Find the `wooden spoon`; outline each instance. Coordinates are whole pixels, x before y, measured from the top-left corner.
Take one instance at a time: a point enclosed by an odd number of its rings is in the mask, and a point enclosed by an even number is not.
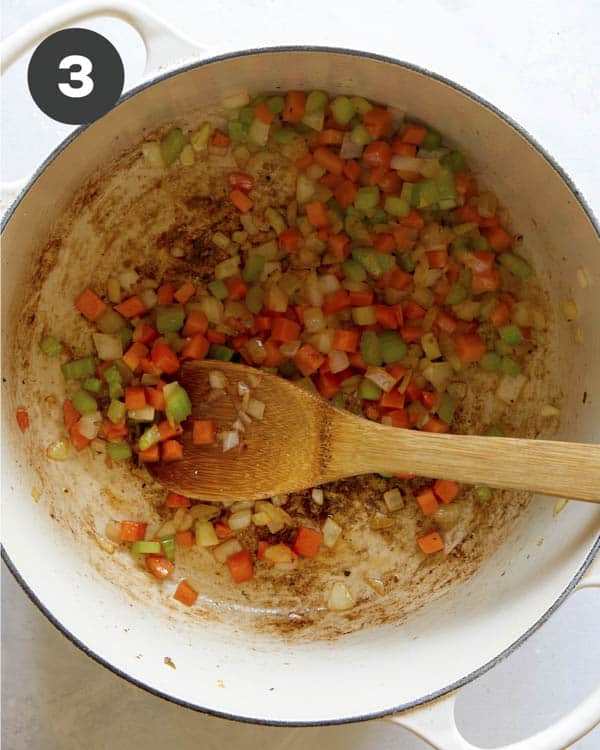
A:
[[[171,489],[186,496],[208,500],[254,500],[309,488],[346,477],[374,472],[402,472],[424,477],[450,479],[460,482],[531,491],[543,494],[600,502],[600,446],[553,441],[441,434],[388,427],[335,408],[318,396],[284,379],[243,365],[211,361],[197,361],[183,366],[178,379],[189,395],[193,406],[193,419],[214,418],[220,430],[229,430],[238,416],[236,408],[238,382],[248,384],[252,397],[266,404],[263,421],[252,420],[240,437],[243,448],[223,452],[221,441],[209,446],[193,446],[190,428],[183,434],[184,458],[178,462],[147,464],[154,477]],[[228,389],[235,394],[210,401],[209,371],[219,371],[225,375]]]

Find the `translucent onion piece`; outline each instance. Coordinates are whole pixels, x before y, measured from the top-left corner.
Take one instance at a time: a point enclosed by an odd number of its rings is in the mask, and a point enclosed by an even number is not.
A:
[[[335,582],[333,585],[329,595],[327,603],[328,609],[335,611],[342,611],[352,609],[355,605],[355,601],[349,590],[345,584],[341,582]]]

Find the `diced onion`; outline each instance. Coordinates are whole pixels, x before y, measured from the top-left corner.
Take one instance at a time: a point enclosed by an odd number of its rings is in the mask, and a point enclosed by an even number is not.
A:
[[[333,585],[329,595],[327,603],[328,609],[335,611],[342,611],[352,609],[355,605],[355,601],[346,585],[341,582],[335,582]]]
[[[323,490],[319,488],[312,489],[311,495],[312,499],[315,503],[319,505],[323,505],[324,501],[324,494]]]
[[[237,254],[221,262],[215,266],[214,273],[215,279],[222,280],[232,276],[236,276],[239,272],[240,258]]]
[[[497,201],[496,196],[492,193],[488,191],[480,193],[477,202],[477,210],[480,216],[487,218],[491,218],[496,214],[497,206]]]
[[[193,520],[210,520],[220,515],[220,506],[213,504],[208,504],[198,503],[188,510]]]
[[[329,294],[339,290],[340,284],[336,276],[332,274],[324,274],[319,277],[319,283],[321,290],[324,294]]]
[[[342,532],[342,528],[335,522],[333,518],[328,517],[325,521],[322,527],[323,539],[324,545],[330,548],[334,547]]]
[[[240,217],[240,221],[245,231],[250,235],[254,235],[258,233],[258,229],[255,223],[254,219],[251,214],[242,214]]]
[[[221,249],[227,249],[231,243],[230,238],[222,232],[214,232],[211,239],[214,244]]]
[[[281,353],[286,357],[290,358],[294,357],[300,348],[301,344],[301,340],[294,340],[296,341],[286,342],[280,345],[280,349]]]
[[[349,367],[349,359],[346,352],[336,351],[338,350],[332,350],[329,355],[329,363],[330,371],[334,374],[341,372],[345,370]]]
[[[326,174],[326,170],[322,167],[315,163],[310,164],[305,171],[306,176],[313,181],[319,180],[322,176]]]
[[[407,172],[415,172],[420,173],[423,166],[423,160],[415,157],[409,157],[398,155],[394,155],[391,160],[390,165],[391,169]]]
[[[206,315],[209,321],[214,324],[220,324],[223,320],[223,303],[215,297],[209,296],[205,296],[200,299],[199,304],[202,310]]]
[[[132,269],[128,269],[120,274],[118,279],[122,288],[126,290],[130,290],[137,282],[140,276]]]
[[[578,316],[578,311],[576,303],[572,300],[564,300],[561,304],[562,311],[566,321],[569,322],[576,320]]]
[[[272,284],[266,289],[264,300],[265,307],[275,312],[285,312],[288,305],[288,295],[276,284]]]
[[[450,363],[446,362],[435,362],[430,364],[422,371],[423,376],[434,386],[436,390],[444,392],[449,381],[453,375],[453,369]]]
[[[290,563],[295,559],[294,554],[289,546],[280,543],[278,544],[271,545],[265,549],[264,554],[265,559],[271,562],[280,564],[283,563]]]
[[[394,512],[403,508],[404,504],[403,497],[401,492],[398,488],[394,488],[384,493],[383,497],[387,508],[389,512]]]
[[[234,513],[229,517],[228,522],[229,527],[234,531],[241,530],[249,527],[251,523],[251,510],[247,509]]]
[[[541,407],[540,413],[542,417],[554,417],[560,415],[560,410],[557,408],[549,404],[548,404]]]
[[[141,384],[145,386],[153,386],[157,385],[160,381],[160,377],[156,375],[152,375],[147,373],[144,373],[141,378]]]
[[[336,332],[332,329],[326,329],[311,336],[311,342],[316,349],[323,354],[329,354],[333,345],[333,339]]]
[[[381,530],[395,525],[394,519],[377,511],[373,515],[370,520],[370,528],[374,530]]]
[[[553,516],[555,517],[559,515],[564,509],[568,505],[568,500],[565,498],[559,498],[556,502],[553,508]]]
[[[226,452],[238,446],[239,444],[239,434],[236,430],[233,430],[222,433],[223,448],[223,452]]]
[[[67,459],[69,450],[69,445],[66,439],[62,439],[52,443],[47,447],[46,452],[47,457],[52,460],[63,461]]]
[[[351,132],[349,131],[345,133],[340,150],[340,157],[343,159],[358,159],[362,154],[363,146],[353,141],[351,136]]]
[[[237,539],[229,539],[217,546],[212,551],[213,555],[218,562],[224,564],[230,556],[239,552],[244,548]]]
[[[141,291],[140,298],[147,309],[149,310],[155,307],[157,302],[157,294],[152,288],[148,288]]]
[[[385,591],[385,586],[382,580],[380,579],[370,577],[366,577],[365,580],[370,587],[377,593],[380,595],[384,595]]]
[[[507,374],[502,377],[496,391],[496,397],[505,403],[511,405],[517,401],[527,380],[526,376],[521,374],[513,377],[513,376]]]
[[[315,192],[315,183],[302,174],[300,174],[297,179],[296,188],[296,199],[299,204],[303,204],[309,201],[313,196]]]
[[[106,361],[120,359],[123,354],[122,340],[120,335],[114,334],[94,333],[92,336],[99,358]]]
[[[271,498],[271,501],[275,507],[280,507],[286,504],[288,500],[288,496],[286,495],[276,495]]]
[[[155,412],[155,408],[151,406],[147,406],[141,409],[128,410],[127,414],[128,418],[134,421],[139,422],[151,422],[154,420]]]
[[[396,378],[395,378],[383,368],[369,366],[365,373],[365,378],[374,383],[386,393],[392,390],[396,383]]]
[[[150,141],[142,144],[142,153],[147,166],[154,168],[162,168],[165,167],[159,141]]]
[[[250,101],[250,95],[246,92],[241,92],[222,98],[222,106],[226,109],[233,110],[240,109],[248,105]]]
[[[238,418],[233,422],[232,426],[233,430],[235,430],[238,432],[245,432],[245,428],[244,424],[240,418]]]
[[[432,332],[427,332],[421,338],[421,344],[426,357],[430,360],[434,360],[439,358],[442,356],[437,339]]]
[[[99,317],[95,322],[97,327],[102,333],[109,334],[114,334],[121,330],[126,324],[125,319],[111,307],[107,307],[105,311]]]
[[[97,411],[95,412],[86,414],[81,417],[78,424],[78,430],[81,435],[89,440],[92,440],[97,437],[102,418],[101,413]]]
[[[305,308],[303,317],[305,330],[312,333],[325,329],[325,317],[321,308],[317,306],[313,306]]]

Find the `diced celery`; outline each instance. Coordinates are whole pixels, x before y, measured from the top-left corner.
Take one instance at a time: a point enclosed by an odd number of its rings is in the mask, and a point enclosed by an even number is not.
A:
[[[249,288],[245,298],[245,304],[247,308],[251,313],[255,314],[259,313],[263,305],[264,292],[261,286],[253,286]]]
[[[165,399],[165,403],[166,407],[165,411],[169,422],[182,422],[190,415],[192,410],[190,400],[188,395],[184,388],[176,382],[173,382],[164,387],[163,391]]]
[[[262,272],[265,262],[265,257],[257,254],[258,255],[252,255],[248,257],[246,264],[242,272],[242,277],[245,283],[251,283],[258,280]]]
[[[267,106],[272,113],[276,115],[281,113],[285,106],[285,101],[283,97],[278,95],[267,97],[266,104]]]
[[[498,258],[499,264],[513,274],[524,278],[530,276],[532,272],[531,266],[525,259],[518,255],[511,253],[504,252],[499,254]]]
[[[493,372],[500,370],[501,364],[502,359],[500,355],[495,352],[487,351],[482,357],[479,363],[482,369],[486,371]]]
[[[86,379],[83,383],[83,388],[88,391],[96,394],[100,392],[102,385],[101,380],[95,377],[91,377]]]
[[[324,109],[327,103],[328,99],[327,95],[323,91],[314,90],[316,91],[311,91],[306,100],[305,109],[306,114],[310,114],[321,111]]]
[[[73,395],[72,400],[73,405],[78,412],[83,415],[97,411],[98,407],[96,399],[84,390],[79,390]]]
[[[393,477],[393,474],[391,473],[382,472],[378,472],[378,475],[383,478],[388,479]]]
[[[281,145],[289,143],[296,137],[293,131],[286,128],[282,128],[274,132],[273,137],[275,142]]]
[[[397,333],[393,331],[383,331],[378,334],[382,361],[386,364],[397,362],[401,360],[406,356],[408,349],[407,345]]]
[[[472,282],[472,273],[470,269],[464,266],[459,273],[459,283],[463,285],[465,288],[470,289]]]
[[[423,209],[437,206],[439,196],[438,187],[436,181],[430,179],[413,184],[413,205],[419,209]]]
[[[226,346],[217,344],[211,344],[209,348],[208,358],[223,361],[230,361],[235,353],[234,350]]]
[[[228,292],[227,288],[225,284],[222,280],[216,280],[208,283],[208,288],[211,294],[215,297],[220,300],[224,299],[228,296]]]
[[[347,234],[354,240],[359,242],[368,241],[369,239],[369,231],[363,221],[363,217],[357,210],[352,207],[349,207],[346,212],[344,227]]]
[[[471,242],[473,250],[481,252],[486,252],[490,250],[490,246],[488,241],[485,237],[481,235],[476,235],[478,236],[473,237]]]
[[[364,115],[373,109],[373,105],[364,98],[359,96],[353,96],[350,100],[353,107],[356,113],[360,115]]]
[[[281,376],[288,379],[297,377],[299,375],[299,371],[292,360],[288,359],[282,362],[279,366],[278,371]]]
[[[494,310],[498,303],[497,297],[494,294],[489,296],[485,296],[482,298],[480,310],[479,314],[479,318],[483,320],[489,320],[492,312]]]
[[[345,398],[342,392],[338,391],[331,400],[332,405],[340,409],[345,409],[346,401],[345,403]]]
[[[374,225],[378,224],[387,223],[388,217],[383,206],[378,205],[373,209],[371,209],[366,212],[366,217],[369,224]]]
[[[197,131],[191,134],[191,144],[195,151],[201,151],[206,150],[212,129],[212,125],[208,122],[204,122]]]
[[[453,284],[450,288],[447,296],[445,302],[449,305],[456,305],[461,303],[466,300],[468,296],[468,292],[466,288],[460,284]]]
[[[132,553],[137,554],[161,554],[161,543],[158,541],[150,541],[140,540],[132,543],[131,549]]]
[[[120,329],[119,334],[120,335],[123,348],[127,348],[132,340],[133,332],[131,327],[127,326]]]
[[[357,210],[362,211],[373,209],[378,205],[380,196],[379,188],[376,186],[369,186],[365,187],[362,187],[358,190],[354,201],[354,205]]]
[[[366,364],[374,366],[380,366],[382,363],[382,355],[380,341],[377,334],[373,331],[364,331],[361,336],[360,345],[360,351]]]
[[[121,384],[122,378],[121,374],[118,368],[114,365],[106,369],[104,373],[104,377],[107,383],[112,384],[112,383]]]
[[[410,211],[410,203],[401,197],[395,196],[387,196],[385,203],[385,211],[394,216],[404,217],[409,215]]]
[[[160,542],[163,552],[166,558],[171,561],[174,561],[175,557],[175,536],[167,536],[165,537],[161,537]]]
[[[125,404],[118,400],[112,399],[108,408],[107,415],[109,419],[112,423],[116,424],[120,422],[125,418],[126,410]]]
[[[505,374],[515,377],[521,374],[521,368],[518,362],[513,358],[509,356],[503,356],[500,369]]]
[[[248,131],[248,140],[253,143],[259,146],[264,146],[267,144],[270,132],[270,124],[264,122],[257,118],[252,121],[252,123]]]
[[[157,425],[152,425],[148,427],[140,437],[139,442],[139,446],[140,450],[146,450],[161,440],[161,435]]]
[[[383,273],[391,271],[395,265],[395,260],[393,256],[389,254],[378,252],[374,252],[374,257],[381,272]]]
[[[286,224],[284,219],[280,212],[275,209],[269,206],[265,211],[265,216],[271,226],[277,235],[281,234],[286,228]]]
[[[50,357],[54,357],[61,353],[63,347],[59,340],[52,336],[48,335],[43,338],[40,345],[43,352]]]
[[[523,342],[523,337],[519,327],[513,324],[509,324],[511,325],[502,326],[497,330],[502,340],[506,343],[510,345],[517,345]]]
[[[348,258],[343,263],[343,268],[346,278],[355,282],[363,282],[367,278],[367,274],[363,266],[358,262],[352,258]]]
[[[108,384],[108,390],[110,399],[118,399],[123,396],[124,392],[122,385],[118,383],[113,382]]]
[[[371,248],[355,248],[352,252],[352,258],[357,262],[362,265],[369,274],[377,278],[382,274],[382,270],[378,260],[376,252]]]
[[[106,451],[111,458],[116,461],[126,460],[132,457],[132,452],[131,447],[128,442],[121,441],[123,442],[111,443],[106,443]]]
[[[436,173],[435,182],[437,189],[437,201],[441,209],[448,209],[456,207],[456,195],[454,174],[449,169],[445,168]]]
[[[163,161],[166,166],[168,166],[176,160],[187,142],[187,139],[180,128],[173,128],[160,140],[160,148]]]
[[[352,318],[355,324],[362,326],[373,325],[376,323],[376,310],[375,306],[364,306],[360,307],[352,307]]]
[[[177,332],[183,327],[185,319],[185,310],[183,305],[174,304],[172,305],[160,305],[156,307],[156,324],[157,330],[161,333],[173,333]]]
[[[485,502],[491,500],[492,496],[492,492],[490,488],[485,486],[479,486],[474,489],[479,500]]]
[[[358,394],[360,398],[367,400],[378,401],[382,395],[382,389],[378,387],[375,383],[363,377],[358,388]]]
[[[455,400],[447,394],[444,394],[441,399],[437,412],[439,418],[448,423],[451,423],[454,417],[454,413],[457,405]]]
[[[430,331],[423,334],[421,338],[421,345],[427,359],[431,360],[435,360],[441,357],[442,355],[436,336],[432,331]]]
[[[513,350],[512,346],[500,338],[495,341],[495,350],[499,355],[503,356],[511,354]]]
[[[243,143],[246,142],[248,135],[248,126],[242,122],[238,120],[230,120],[228,124],[228,133],[232,141],[239,143]]]
[[[455,150],[441,158],[442,165],[449,168],[454,172],[462,172],[467,171],[467,164],[461,152]]]
[[[367,127],[360,123],[355,125],[351,132],[350,137],[352,142],[360,146],[365,146],[370,143],[372,139]]]
[[[248,106],[241,108],[238,112],[237,119],[245,125],[248,126],[253,122],[255,116],[253,107]]]
[[[408,182],[403,182],[401,190],[400,197],[410,205],[412,205],[413,184]]]
[[[442,137],[440,133],[436,130],[432,128],[429,128],[422,143],[420,147],[427,150],[432,150],[436,149],[441,145],[442,141]]]
[[[354,116],[355,111],[351,101],[347,96],[338,96],[330,104],[332,114],[337,123],[344,126],[348,124]]]
[[[405,252],[398,255],[398,260],[402,269],[407,272],[410,273],[414,272],[416,265],[411,252]]]
[[[61,369],[65,378],[66,379],[83,379],[94,374],[95,368],[95,362],[92,356],[85,357],[61,364]]]

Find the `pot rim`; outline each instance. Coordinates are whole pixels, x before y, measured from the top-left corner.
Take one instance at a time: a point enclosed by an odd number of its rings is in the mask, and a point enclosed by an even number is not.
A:
[[[534,633],[540,628],[575,589],[600,549],[600,533],[582,564],[566,587],[547,610],[517,639],[489,661],[445,687],[409,702],[371,713],[334,719],[298,721],[274,720],[261,717],[249,717],[221,711],[184,700],[157,689],[133,677],[106,660],[69,630],[43,603],[20,574],[3,545],[1,549],[2,559],[21,588],[55,628],[89,657],[118,676],[153,695],[183,707],[205,714],[245,723],[272,726],[303,727],[337,725],[379,719],[415,708],[440,698],[460,688],[484,674],[514,652]],[[581,207],[600,239],[600,225],[591,208],[569,175],[529,132],[501,110],[477,94],[451,80],[418,65],[387,56],[351,48],[311,45],[283,45],[271,47],[252,48],[226,53],[186,63],[149,78],[123,94],[109,112],[139,93],[164,80],[206,65],[240,57],[287,52],[329,53],[370,59],[404,68],[431,78],[470,98],[496,115],[523,137],[554,170],[567,186]],[[49,165],[87,128],[103,119],[79,126],[55,148],[35,171],[4,214],[0,223],[0,233],[4,230],[26,194]]]

